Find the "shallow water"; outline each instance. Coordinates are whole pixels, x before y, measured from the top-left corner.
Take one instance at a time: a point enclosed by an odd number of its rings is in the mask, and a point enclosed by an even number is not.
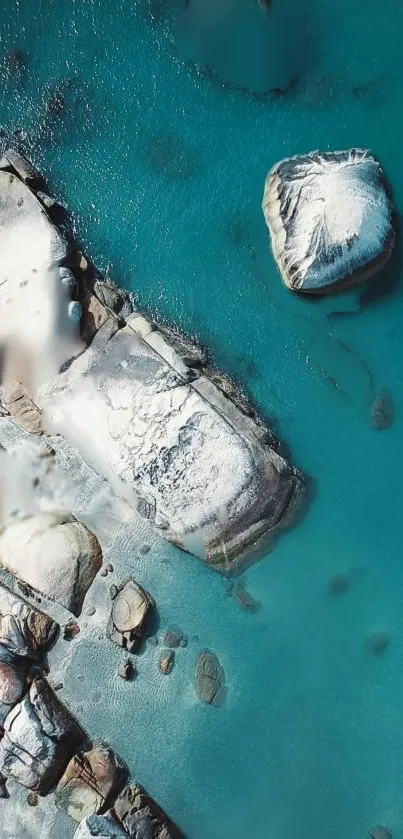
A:
[[[75,666],[85,670],[86,682],[74,688],[82,719],[92,734],[106,736],[137,776],[193,839],[347,839],[366,836],[372,824],[388,824],[395,839],[403,838],[401,694],[403,690],[403,565],[401,561],[401,505],[403,386],[401,323],[403,314],[400,241],[384,278],[386,295],[366,294],[359,308],[363,289],[314,303],[290,297],[276,274],[260,207],[266,171],[283,156],[318,148],[368,147],[380,158],[391,184],[398,213],[403,213],[401,93],[403,6],[395,1],[312,0],[306,3],[302,33],[306,55],[298,85],[283,96],[251,97],[192,69],[178,58],[174,36],[178,12],[175,1],[120,0],[116,3],[50,0],[3,0],[0,19],[0,50],[26,50],[26,66],[1,69],[0,116],[5,146],[11,131],[19,131],[21,142],[71,212],[76,234],[99,268],[133,291],[143,307],[172,320],[213,349],[217,363],[238,379],[290,446],[293,458],[316,481],[316,496],[305,522],[280,541],[274,553],[246,572],[246,588],[263,605],[256,614],[246,614],[226,593],[224,582],[200,564],[157,542],[146,559],[136,561],[129,543],[116,550],[116,565],[122,572],[132,568],[159,603],[162,627],[174,622],[199,639],[180,652],[170,678],[158,677],[151,653],[144,660],[142,677],[117,698],[112,682],[117,660],[114,650],[104,655],[101,685],[96,647],[78,646]],[[193,666],[200,646],[216,651],[226,670],[229,694],[221,710],[200,705],[193,689]],[[398,409],[395,426],[380,434],[370,428],[370,406],[375,394],[386,386],[393,394]],[[373,656],[364,642],[377,629],[390,633],[391,645],[381,657]],[[329,596],[329,580],[337,572],[351,573],[351,584],[345,595]],[[290,2],[290,26],[297,6]]]

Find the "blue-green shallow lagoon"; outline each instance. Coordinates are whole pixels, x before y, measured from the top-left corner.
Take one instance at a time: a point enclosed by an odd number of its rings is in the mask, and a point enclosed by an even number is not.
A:
[[[127,760],[131,769],[193,839],[363,839],[373,824],[388,824],[395,839],[403,839],[403,686],[402,427],[403,417],[402,300],[398,252],[384,278],[392,292],[359,310],[360,290],[312,304],[292,297],[280,286],[260,209],[265,173],[280,157],[313,149],[368,147],[380,158],[392,187],[398,213],[403,211],[401,91],[403,6],[395,1],[310,0],[306,5],[301,35],[307,46],[299,87],[285,96],[259,99],[223,86],[186,66],[177,58],[173,34],[177,15],[174,1],[154,5],[154,19],[145,0],[63,2],[59,0],[3,0],[0,12],[0,50],[21,49],[28,53],[27,69],[16,76],[3,69],[0,93],[0,123],[6,132],[21,131],[24,145],[72,213],[77,236],[100,269],[134,291],[142,307],[172,320],[213,349],[218,365],[238,378],[290,446],[294,461],[316,480],[316,496],[304,523],[280,541],[274,553],[246,572],[246,587],[263,605],[257,615],[247,615],[226,595],[224,582],[200,564],[164,545],[149,554],[139,574],[159,603],[162,626],[176,622],[190,635],[200,636],[178,658],[173,674],[155,689],[155,679],[144,677],[131,686],[125,706],[114,706],[99,670],[95,646],[82,663],[86,670],[85,699],[103,687],[104,701],[84,703],[82,718],[92,735],[104,736]],[[197,649],[211,647],[220,657],[227,673],[228,697],[221,710],[200,705],[191,686]],[[380,434],[369,427],[372,395],[386,386],[393,394],[397,408],[396,424]],[[66,108],[53,118],[45,113],[55,85],[68,82]],[[351,589],[338,599],[328,596],[328,581],[336,572],[351,572]],[[392,643],[383,656],[372,656],[364,641],[377,630],[389,632]],[[332,312],[349,310],[349,317],[328,317]],[[297,7],[290,2],[290,28]]]

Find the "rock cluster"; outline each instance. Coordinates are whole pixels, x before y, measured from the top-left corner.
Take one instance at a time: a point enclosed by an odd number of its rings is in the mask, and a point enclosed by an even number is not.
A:
[[[127,768],[108,746],[103,744],[97,744],[89,751],[73,755],[56,789],[55,800],[58,807],[65,810],[69,816],[78,822],[94,813],[99,813],[114,800],[118,793],[122,790],[127,779]]]
[[[184,839],[182,834],[140,784],[137,783],[126,787],[116,800],[112,813],[131,839],[169,839]]]

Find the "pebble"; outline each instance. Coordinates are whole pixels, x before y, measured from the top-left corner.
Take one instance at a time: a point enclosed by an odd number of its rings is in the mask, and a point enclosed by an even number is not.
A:
[[[160,657],[159,664],[161,672],[165,675],[168,675],[171,671],[173,667],[174,663],[174,659],[175,655],[173,650],[162,650]]]
[[[146,555],[151,550],[151,546],[145,544],[141,546],[139,550],[140,555]]]
[[[106,565],[103,565],[100,571],[100,576],[105,577],[108,575],[108,570]]]
[[[114,566],[110,563],[109,562],[106,566],[108,573],[113,573],[114,571]]]
[[[118,675],[123,679],[127,680],[131,680],[135,674],[135,667],[131,659],[123,659],[119,664],[118,671]]]
[[[27,801],[28,805],[34,807],[38,805],[39,803],[39,797],[37,793],[31,792],[27,794]]]
[[[95,606],[91,605],[87,608],[86,613],[87,616],[92,616],[96,613],[96,609]]]

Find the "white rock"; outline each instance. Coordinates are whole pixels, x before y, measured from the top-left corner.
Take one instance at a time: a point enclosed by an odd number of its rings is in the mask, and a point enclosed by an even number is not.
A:
[[[190,385],[159,355],[128,326],[110,337],[107,322],[99,331],[89,349],[60,376],[43,389],[39,396],[49,429],[65,436],[95,468],[108,478],[118,494],[124,495],[132,506],[175,544],[197,553],[220,568],[229,567],[247,552],[260,536],[273,531],[286,520],[301,487],[300,479],[281,456],[258,438],[258,426],[238,410],[211,383],[208,398],[203,395],[202,376]],[[221,514],[224,506],[229,514],[225,517]]]
[[[380,165],[370,152],[362,149],[352,149],[344,152],[322,153],[316,152],[287,159],[279,163],[270,171],[266,180],[263,202],[264,216],[270,232],[273,253],[285,285],[295,291],[311,293],[325,293],[366,279],[387,263],[396,239],[392,224],[392,205],[387,193],[383,173]]]
[[[83,524],[67,514],[52,512],[46,512],[10,523],[0,535],[0,565],[9,572],[50,599],[56,601],[76,615],[80,614],[85,595],[102,563],[102,553],[97,539]]]
[[[127,839],[127,835],[111,817],[94,814],[81,821],[74,835],[74,839],[92,839],[92,837],[97,837],[97,839]]]

